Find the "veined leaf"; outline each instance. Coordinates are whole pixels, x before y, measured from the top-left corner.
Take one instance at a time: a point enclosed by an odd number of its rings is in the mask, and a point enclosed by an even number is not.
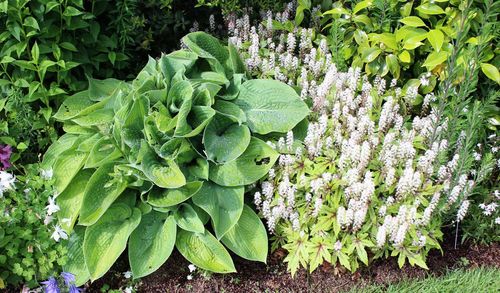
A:
[[[163,213],[152,211],[150,213],[143,215],[140,224],[131,234],[128,247],[128,251],[129,261],[134,279],[140,278],[150,274],[158,269],[168,258],[173,250],[175,244],[177,227],[173,216],[167,216]]]
[[[63,271],[71,273],[75,276],[75,286],[81,286],[87,282],[90,278],[90,274],[87,268],[83,252],[83,247],[85,232],[86,228],[81,226],[76,226],[74,230],[70,237],[67,245],[68,251],[67,255],[68,259],[66,263],[63,267]]]
[[[444,34],[438,29],[433,29],[428,32],[428,34],[427,38],[433,47],[435,51],[439,52],[440,51],[444,41]]]
[[[219,115],[214,117],[204,130],[203,141],[208,159],[220,163],[226,163],[236,159],[246,150],[250,142],[251,135],[247,125],[239,125],[223,115]]]
[[[226,247],[241,257],[249,260],[260,261],[266,263],[268,248],[268,242],[267,233],[263,223],[251,208],[246,205],[244,205],[243,211],[237,223],[225,234],[221,240]]]
[[[487,77],[496,82],[500,84],[500,74],[498,68],[497,69],[494,65],[487,63],[480,63],[480,66],[482,71]]]
[[[267,134],[271,132],[286,132],[290,130],[309,114],[309,109],[292,88],[285,84],[274,80],[267,80],[255,79],[243,83],[238,98],[233,102],[237,105],[245,112],[247,119],[248,126],[253,132],[261,134]]]
[[[192,199],[194,203],[210,215],[215,233],[218,239],[220,239],[236,224],[241,215],[243,210],[244,190],[243,186],[233,187],[226,187],[215,184],[211,182],[205,182],[201,189]]]
[[[185,185],[181,187],[173,189],[166,189],[154,188],[150,191],[148,195],[147,202],[153,206],[158,207],[167,207],[174,206],[185,201],[191,197],[199,191],[203,184],[203,181],[192,181],[194,182],[189,182]]]
[[[399,21],[404,24],[413,27],[417,27],[426,26],[426,25],[422,20],[422,19],[416,16],[410,16],[400,19]]]
[[[62,153],[61,153],[55,162],[53,170],[55,181],[54,186],[56,190],[60,193],[64,191],[73,178],[79,171],[83,166],[86,159],[89,153],[79,152],[73,149],[70,149]]]
[[[86,228],[83,246],[83,252],[86,264],[89,271],[91,280],[93,281],[103,276],[111,267],[125,249],[129,236],[139,224],[141,220],[141,211],[136,208],[132,208],[122,203],[118,203],[111,206],[101,218],[93,225]]]
[[[84,194],[79,223],[80,225],[89,226],[97,222],[100,218],[125,189],[128,183],[124,180],[119,182],[111,175],[114,171],[114,164],[107,164],[98,168],[91,177],[85,189]]]
[[[82,204],[85,188],[87,184],[93,173],[93,170],[86,169],[88,170],[81,170],[73,179],[68,186],[57,198],[57,203],[61,210],[57,212],[57,216],[59,220],[61,226],[67,233],[71,232],[78,216]]]
[[[181,229],[197,233],[203,233],[205,229],[202,220],[199,218],[197,213],[190,204],[184,203],[179,205],[174,215],[176,223]]]
[[[145,175],[153,182],[158,186],[164,188],[177,188],[182,186],[186,184],[186,180],[183,174],[174,160],[164,160],[159,158],[153,150],[148,150],[144,156],[142,162],[142,169]]]
[[[228,252],[218,240],[211,234],[206,229],[204,233],[194,233],[180,229],[177,235],[176,246],[180,253],[190,262],[203,269],[218,273],[227,273],[236,272],[233,262]]]
[[[182,38],[182,42],[191,50],[199,56],[203,58],[216,59],[220,64],[224,64],[229,57],[228,51],[220,44],[219,40],[212,36],[206,33],[202,32],[194,32],[189,34]]]

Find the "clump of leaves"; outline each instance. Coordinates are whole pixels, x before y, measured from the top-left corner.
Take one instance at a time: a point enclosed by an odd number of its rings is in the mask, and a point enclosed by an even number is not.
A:
[[[90,81],[89,89],[67,98],[54,117],[64,123],[65,134],[49,148],[44,158],[44,167],[53,168],[56,189],[60,192],[57,201],[61,208],[59,215],[63,229],[70,233],[78,218],[78,225],[71,234],[69,248],[69,262],[64,270],[77,275],[76,285],[81,285],[88,279],[94,280],[105,274],[128,245],[129,260],[134,277],[138,278],[152,273],[166,261],[175,246],[185,258],[202,269],[221,273],[234,272],[235,268],[226,247],[243,258],[265,262],[267,255],[267,237],[265,229],[258,217],[244,202],[245,185],[252,184],[265,175],[277,159],[278,153],[263,141],[269,135],[288,132],[309,114],[308,107],[291,87],[277,81],[267,80],[248,80],[242,62],[233,46],[224,47],[215,37],[199,32],[188,35],[182,39],[188,49],[173,52],[156,60],[150,59],[145,67],[131,83],[111,79]],[[204,226],[210,221],[215,236]]]
[[[38,281],[46,279],[59,269],[65,263],[67,247],[51,239],[52,229],[47,213],[46,204],[50,196],[54,195],[53,180],[46,180],[38,175],[39,171],[38,165],[25,166],[24,175],[18,175],[11,187],[5,190],[8,173],[0,170],[2,185],[0,189],[0,289],[9,284],[14,285],[24,283],[31,287],[38,285]]]

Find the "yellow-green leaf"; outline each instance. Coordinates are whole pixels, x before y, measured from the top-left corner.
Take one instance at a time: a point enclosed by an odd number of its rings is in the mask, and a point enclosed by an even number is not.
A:
[[[434,30],[430,30],[427,35],[427,38],[433,47],[435,51],[440,51],[444,41],[444,34],[438,29],[432,29]]]
[[[405,63],[409,63],[411,61],[411,57],[408,51],[405,50],[401,52],[398,56],[401,61]]]
[[[498,68],[497,69],[494,65],[487,63],[482,63],[480,64],[482,72],[489,78],[494,81],[498,83],[500,83],[500,74]]]
[[[445,62],[448,56],[448,55],[445,51],[442,51],[438,52],[432,52],[431,55],[430,53],[422,66],[428,67],[429,70],[431,70],[441,63]]]
[[[413,27],[417,27],[426,26],[422,19],[416,16],[409,16],[399,20],[399,21],[404,24]]]

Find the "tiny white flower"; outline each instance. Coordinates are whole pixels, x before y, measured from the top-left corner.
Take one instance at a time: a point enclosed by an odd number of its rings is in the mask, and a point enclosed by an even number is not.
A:
[[[189,263],[188,268],[190,272],[194,272],[196,270],[196,266],[194,264],[190,264]]]
[[[123,291],[125,293],[132,293],[133,291],[132,287],[128,286],[130,287],[126,287]]]
[[[123,273],[123,275],[126,279],[130,279],[132,277],[132,273],[131,271],[127,271]]]
[[[191,274],[187,276],[187,280],[192,280],[193,278],[193,276]]]
[[[0,196],[2,196],[5,191],[14,189],[15,176],[9,173],[4,171],[0,171]]]
[[[41,176],[44,180],[51,180],[53,176],[53,169],[52,168],[50,169],[45,170],[43,168],[40,172]]]
[[[500,225],[500,217],[497,217],[495,220],[495,224],[496,224]]]
[[[53,219],[53,216],[47,215],[46,216],[44,220],[44,225],[47,225],[51,223]]]
[[[334,250],[339,251],[342,249],[342,243],[339,241],[337,241],[334,245]]]
[[[47,214],[50,215],[51,215],[59,211],[60,209],[60,208],[55,202],[55,198],[53,197],[49,197],[48,202],[49,200],[49,204],[48,204],[45,209],[47,209]]]
[[[56,225],[53,234],[50,236],[57,242],[59,242],[60,239],[68,239],[68,236],[66,232],[58,225]]]

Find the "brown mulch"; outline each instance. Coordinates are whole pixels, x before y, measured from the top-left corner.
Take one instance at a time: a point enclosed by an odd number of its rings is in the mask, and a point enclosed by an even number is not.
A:
[[[284,252],[278,251],[268,257],[268,265],[252,262],[233,256],[238,273],[223,275],[216,274],[206,277],[195,273],[193,280],[187,280],[189,263],[178,252],[174,252],[165,264],[153,274],[142,279],[137,288],[139,292],[243,292],[247,293],[254,292],[343,292],[355,287],[377,284],[387,284],[396,282],[406,279],[422,279],[430,274],[438,276],[450,269],[459,268],[471,268],[485,266],[500,267],[500,242],[488,246],[480,245],[473,246],[463,245],[455,249],[450,245],[443,244],[444,256],[438,251],[431,251],[427,261],[429,271],[419,268],[406,265],[400,270],[395,258],[374,261],[369,267],[363,267],[357,272],[353,274],[325,264],[311,274],[307,274],[305,270],[300,271],[292,278],[283,262]],[[112,288],[119,288],[125,286],[126,282],[119,272],[127,271],[126,260],[113,268],[117,272],[109,274],[89,286],[85,292],[99,292],[104,284],[108,284]]]

